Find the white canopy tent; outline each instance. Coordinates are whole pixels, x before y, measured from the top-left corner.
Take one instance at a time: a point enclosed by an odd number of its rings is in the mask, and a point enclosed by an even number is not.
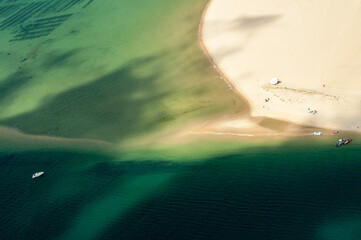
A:
[[[275,85],[279,83],[280,82],[279,79],[274,77],[274,79],[273,77],[270,81],[270,84]]]

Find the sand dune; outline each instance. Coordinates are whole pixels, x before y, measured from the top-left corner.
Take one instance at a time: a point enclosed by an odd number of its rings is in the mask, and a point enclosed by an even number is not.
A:
[[[205,15],[202,36],[205,46],[220,70],[224,72],[233,86],[247,98],[250,103],[252,116],[264,116],[293,122],[299,124],[331,129],[355,131],[361,132],[361,100],[361,17],[361,1],[355,0],[340,1],[332,0],[303,1],[299,0],[276,0],[272,1],[260,0],[249,1],[243,0],[213,0],[210,4]],[[281,83],[275,86],[269,84],[269,80],[274,77],[280,78]],[[270,99],[267,103],[266,98]]]

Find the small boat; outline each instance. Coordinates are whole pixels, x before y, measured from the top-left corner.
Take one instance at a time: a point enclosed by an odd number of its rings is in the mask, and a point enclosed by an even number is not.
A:
[[[345,140],[347,139],[339,139],[337,143],[336,142],[336,147],[338,147],[342,145],[345,145],[351,142],[352,140],[350,137],[349,139]]]
[[[312,134],[317,135],[319,136],[323,134],[322,132],[317,131]]]
[[[336,147],[339,147],[344,144],[345,140],[346,139],[339,139],[337,143],[336,142]]]
[[[32,176],[33,180],[35,178],[37,178],[43,175],[45,173],[43,172],[37,172],[33,174]]]

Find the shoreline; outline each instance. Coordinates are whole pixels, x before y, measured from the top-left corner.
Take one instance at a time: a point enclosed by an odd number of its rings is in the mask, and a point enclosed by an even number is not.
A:
[[[248,100],[243,96],[241,92],[239,92],[233,84],[229,77],[221,68],[217,61],[213,58],[208,49],[205,43],[203,35],[203,32],[205,17],[210,6],[213,1],[214,0],[208,0],[207,4],[203,11],[198,29],[198,41],[201,48],[204,54],[205,54],[209,61],[220,76],[223,81],[229,86],[232,91],[236,93],[238,97],[240,97],[242,101],[244,101],[247,107],[243,114],[246,114],[250,112],[250,104]]]
[[[222,61],[213,48],[215,40],[211,39],[214,42],[209,43],[209,39],[212,38],[205,33],[205,28],[210,27],[206,25],[206,21],[211,22],[206,18],[215,0],[209,0],[202,14],[202,17],[199,26],[199,43],[204,53],[221,77],[230,87],[247,105],[247,110],[237,117],[241,119],[249,121],[249,125],[243,123],[239,127],[235,126],[235,131],[233,130],[229,133],[236,134],[253,134],[249,132],[245,133],[241,131],[244,130],[255,124],[261,128],[255,129],[254,125],[255,132],[263,131],[264,136],[271,135],[267,130],[271,130],[273,136],[282,133],[281,135],[292,135],[287,127],[279,131],[274,131],[275,129],[270,129],[266,126],[259,126],[258,123],[260,122],[260,118],[268,119],[272,119],[273,125],[277,125],[279,120],[279,124],[292,125],[293,130],[296,126],[297,130],[302,134],[310,134],[309,130],[304,129],[314,129],[314,131],[323,131],[330,132],[338,130],[355,134],[360,134],[361,128],[360,130],[337,126],[337,124],[324,124],[322,121],[316,122],[312,119],[308,121],[301,119],[294,121],[293,112],[285,112],[282,114],[270,111],[270,114],[263,114],[266,112],[262,109],[259,110],[260,106],[259,101],[255,102],[250,93],[246,94],[245,90],[240,82],[232,78],[223,66]],[[303,97],[308,94],[320,95],[320,96],[325,98],[327,97],[331,98],[335,96],[328,93],[318,92],[318,90],[294,88],[281,84],[274,87],[272,86],[262,86],[262,91],[272,92],[292,92],[287,94],[291,95],[294,94]],[[224,132],[230,132],[221,126],[225,124],[233,119],[223,119],[219,125],[217,131]],[[211,132],[206,127],[202,132]],[[295,107],[290,103],[287,107],[290,108]],[[323,104],[327,99],[322,102]],[[230,68],[228,65],[228,71]]]

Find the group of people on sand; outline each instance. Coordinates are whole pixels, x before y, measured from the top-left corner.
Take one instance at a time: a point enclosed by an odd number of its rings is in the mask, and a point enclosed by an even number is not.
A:
[[[317,112],[317,110],[312,110],[309,108],[308,107],[309,113],[313,113],[314,116]]]

